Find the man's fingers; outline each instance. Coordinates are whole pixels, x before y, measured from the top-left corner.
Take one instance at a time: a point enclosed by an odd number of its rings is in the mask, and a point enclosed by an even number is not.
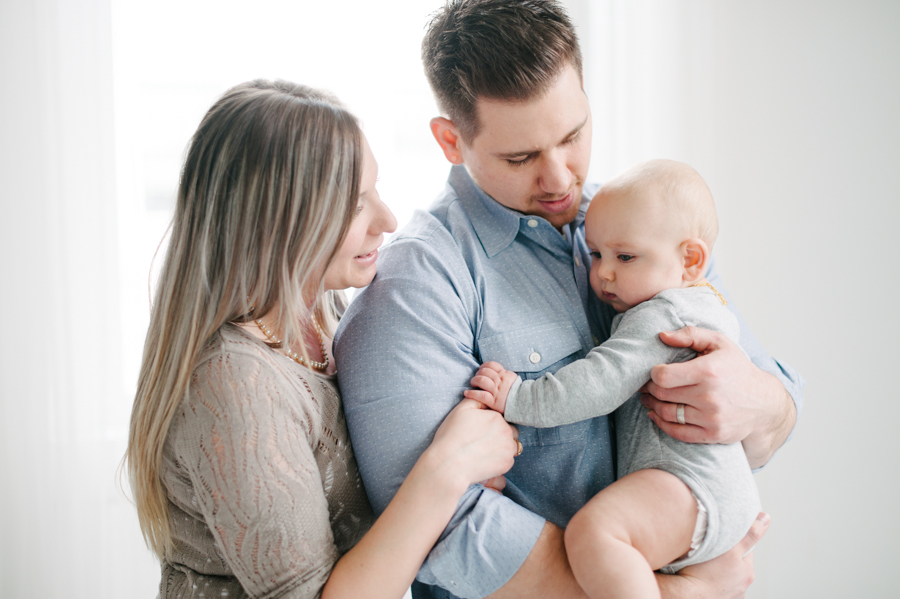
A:
[[[653,421],[663,432],[680,441],[688,443],[708,443],[709,441],[706,429],[692,424],[683,424],[673,423],[663,419],[655,412],[651,411],[648,415]]]
[[[754,547],[761,539],[768,529],[770,524],[770,516],[766,513],[760,512],[747,534],[738,544],[741,555],[748,559],[752,559],[752,555],[748,555],[752,551]]]
[[[705,372],[702,368],[702,364],[698,364],[697,360],[690,360],[685,362],[655,365],[651,370],[651,382],[645,385],[647,391],[663,399],[660,395],[654,392],[658,389],[670,389],[695,385],[702,381]]]
[[[662,332],[659,336],[663,343],[675,347],[688,347],[699,353],[710,351],[720,346],[722,337],[719,333],[706,329],[689,326],[676,331]]]
[[[675,403],[667,401],[663,401],[648,393],[641,394],[641,402],[645,407],[654,412],[665,420],[672,423],[679,422],[678,415],[679,406],[683,406],[682,416],[686,424],[693,424],[702,425],[699,410],[688,404]]]

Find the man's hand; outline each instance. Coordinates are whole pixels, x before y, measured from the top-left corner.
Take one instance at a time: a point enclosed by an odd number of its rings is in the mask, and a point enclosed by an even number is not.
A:
[[[483,364],[469,383],[475,388],[464,391],[464,396],[469,399],[473,399],[483,404],[487,407],[500,413],[504,413],[507,399],[510,390],[518,375],[511,371],[505,370],[499,363],[491,361]]]
[[[763,466],[788,437],[797,417],[793,401],[777,378],[761,370],[748,360],[739,347],[720,333],[693,327],[686,327],[677,331],[661,333],[659,338],[669,346],[691,348],[699,355],[688,362],[658,365],[651,370],[651,381],[642,387],[642,402],[650,411],[650,418],[667,434],[682,441],[696,443],[730,443],[742,441],[751,467]],[[679,410],[684,422],[679,424]]]
[[[753,558],[751,551],[768,529],[770,522],[769,516],[761,512],[747,534],[738,545],[726,553],[710,561],[684,568],[675,575],[657,575],[657,579],[663,599],[680,599],[689,597],[693,599],[738,599],[743,598],[754,577]]]

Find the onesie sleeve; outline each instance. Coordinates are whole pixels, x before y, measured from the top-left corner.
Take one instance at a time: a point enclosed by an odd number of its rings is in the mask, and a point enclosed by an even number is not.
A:
[[[188,500],[203,516],[223,556],[249,597],[317,598],[339,556],[333,537],[323,483],[312,447],[321,417],[313,394],[288,384],[272,365],[252,356],[223,353],[200,364],[194,374],[188,397],[176,417],[174,447],[177,462],[190,479],[195,495]]]
[[[665,299],[657,297],[647,301],[623,313],[612,335],[607,341],[591,350],[586,357],[561,368],[555,373],[533,380],[520,380],[515,383],[507,399],[505,417],[510,422],[541,428],[559,426],[611,413],[631,397],[650,377],[650,371],[657,364],[684,361],[694,355],[692,351],[668,346],[659,340],[659,331],[675,330],[685,326],[672,304]]]

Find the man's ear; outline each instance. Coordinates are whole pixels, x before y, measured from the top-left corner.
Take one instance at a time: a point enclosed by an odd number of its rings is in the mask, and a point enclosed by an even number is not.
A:
[[[442,117],[434,117],[430,122],[432,134],[443,151],[448,161],[455,165],[463,164],[462,152],[459,146],[460,142],[460,138],[457,130],[453,122],[446,118]]]
[[[685,282],[692,283],[696,282],[704,277],[709,265],[710,257],[709,249],[705,241],[699,238],[691,238],[681,244],[681,249],[684,261],[684,273],[683,278]]]

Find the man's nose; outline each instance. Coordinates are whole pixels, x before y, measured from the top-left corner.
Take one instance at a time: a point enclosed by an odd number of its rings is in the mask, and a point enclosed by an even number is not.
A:
[[[539,176],[539,184],[543,192],[550,194],[563,194],[570,190],[572,176],[567,164],[565,152],[557,151],[551,151],[544,158]]]

